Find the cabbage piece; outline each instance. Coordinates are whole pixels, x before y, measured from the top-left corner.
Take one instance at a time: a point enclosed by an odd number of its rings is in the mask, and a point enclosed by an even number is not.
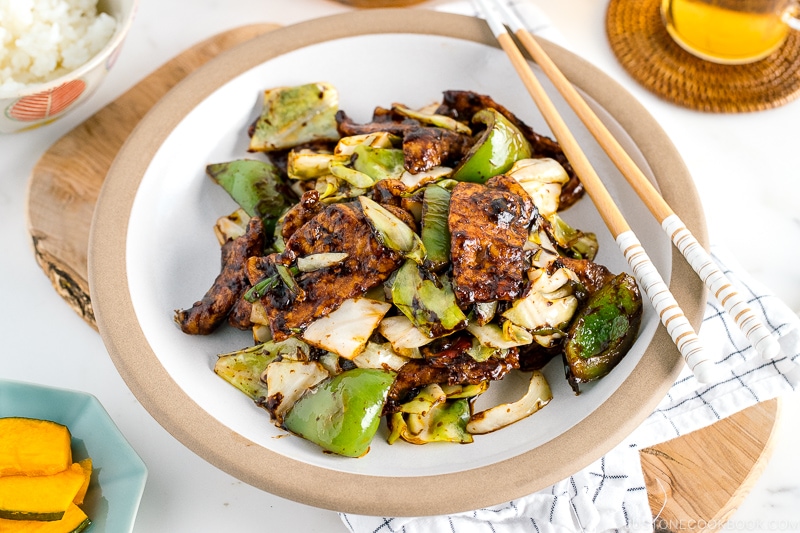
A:
[[[403,172],[399,179],[406,186],[409,191],[414,191],[430,183],[437,182],[451,176],[453,172],[452,167],[442,166],[437,166],[428,170],[413,174],[407,171]]]
[[[275,355],[263,349],[262,344],[239,351],[219,355],[214,367],[214,372],[226,381],[255,401],[265,398],[268,393],[266,384],[259,379],[269,364],[276,359]]]
[[[387,247],[403,254],[407,259],[411,259],[417,263],[422,264],[426,255],[424,246],[419,236],[405,223],[378,203],[364,196],[358,196],[364,213],[382,244]]]
[[[458,121],[451,117],[431,112],[425,109],[413,110],[403,105],[396,103],[392,105],[392,111],[403,116],[414,119],[422,123],[450,130],[472,136],[472,129],[467,125]]]
[[[318,361],[300,361],[289,358],[271,362],[266,368],[263,379],[267,386],[268,393],[266,407],[280,426],[285,415],[305,392],[329,376],[328,372]]]
[[[339,162],[333,162],[329,167],[331,174],[338,179],[346,182],[353,187],[364,189],[368,189],[374,185],[376,181],[370,176],[349,166],[345,163]]]
[[[409,361],[409,358],[398,354],[393,350],[390,343],[384,343],[368,342],[363,351],[351,361],[359,368],[389,369],[397,371]]]
[[[284,182],[279,169],[275,165],[263,161],[247,159],[241,159],[228,162],[209,164],[206,168],[207,174],[215,183],[219,184],[242,209],[251,217],[257,216],[263,218],[266,234],[272,232],[279,217],[292,205],[291,198],[286,193],[288,188]]]
[[[396,315],[398,316],[385,317],[378,326],[378,331],[390,342],[393,349],[396,353],[409,357],[414,357],[418,355],[418,348],[427,344],[431,343],[434,339],[425,334],[418,328],[404,315]]]
[[[369,146],[365,144],[354,146],[352,158],[352,165],[354,169],[371,177],[374,182],[384,179],[398,179],[405,172],[404,165],[404,155],[402,149],[388,148],[378,148]]]
[[[298,339],[290,338],[280,342],[270,341],[240,350],[219,355],[214,368],[215,373],[239,389],[254,400],[259,401],[267,396],[267,386],[262,377],[268,365],[279,357],[283,357],[296,360],[307,360],[310,352],[310,347]]]
[[[337,141],[339,137],[335,115],[338,110],[338,92],[331,84],[321,82],[289,87],[280,87],[264,91],[263,108],[260,116],[256,121],[248,150],[267,152],[291,148],[304,143],[319,141]]]
[[[599,245],[595,233],[586,232],[573,228],[556,213],[552,213],[547,218],[551,235],[553,239],[562,250],[562,254],[578,259],[584,259],[593,260],[598,252]]]
[[[545,347],[550,347],[558,340],[564,336],[564,331],[573,317],[578,308],[578,299],[573,295],[572,282],[576,280],[574,273],[563,267],[555,271],[552,275],[548,275],[544,268],[534,269],[528,274],[532,282],[527,294],[513,303],[511,307],[502,314],[507,320],[533,333],[535,341]]]
[[[533,336],[527,330],[506,321],[503,327],[495,323],[489,323],[484,325],[480,325],[476,323],[470,323],[467,328],[483,346],[494,349],[504,349],[531,344],[533,341]]]
[[[357,146],[364,145],[375,148],[391,148],[396,145],[400,145],[402,141],[401,137],[385,132],[375,132],[373,133],[355,135],[341,138],[338,142],[334,150],[335,154],[349,156],[353,154]]]
[[[217,220],[214,227],[214,231],[220,245],[222,245],[229,240],[233,240],[245,234],[251,217],[241,208],[239,208],[229,215],[221,217]]]
[[[445,335],[462,328],[466,325],[466,316],[458,306],[451,284],[447,278],[443,276],[437,279],[438,283],[431,279],[434,275],[423,277],[421,270],[414,261],[406,261],[395,274],[391,286],[392,300],[395,306],[424,334],[429,337],[437,337]]]
[[[306,341],[315,346],[335,353],[342,357],[351,360],[363,350],[369,338],[392,305],[388,303],[360,297],[346,300],[335,310],[327,315],[319,318],[307,326],[301,337]]]
[[[516,161],[507,174],[517,180],[529,195],[540,214],[545,217],[558,211],[562,185],[569,181],[569,176],[561,164],[550,158],[530,158]]]
[[[289,178],[302,181],[319,178],[330,174],[330,165],[336,163],[348,163],[350,156],[332,154],[306,149],[290,151],[287,157],[287,174]]]
[[[472,435],[465,429],[470,418],[470,406],[467,399],[460,399],[448,400],[447,396],[439,384],[431,384],[422,389],[413,399],[401,406],[400,411],[392,414],[387,420],[391,432],[387,440],[391,445],[400,438],[414,444],[425,444],[431,442],[449,442],[468,443],[473,441]]]
[[[500,429],[525,418],[536,412],[549,403],[552,398],[552,393],[549,385],[543,374],[538,371],[534,371],[531,376],[528,391],[523,397],[512,403],[501,404],[475,414],[471,418],[466,427],[467,431],[471,434],[485,434]]]
[[[297,267],[300,272],[310,272],[329,267],[339,264],[349,257],[349,253],[331,252],[312,254],[302,257],[298,257],[296,261]]]

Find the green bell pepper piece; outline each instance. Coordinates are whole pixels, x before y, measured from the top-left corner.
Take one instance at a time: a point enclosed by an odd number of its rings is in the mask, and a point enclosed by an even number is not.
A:
[[[242,159],[223,163],[209,164],[205,170],[212,180],[224,188],[235,202],[249,215],[261,217],[264,222],[266,233],[271,235],[277,220],[292,204],[284,193],[288,188],[284,182],[279,170],[276,166],[269,163],[257,160]]]
[[[578,311],[566,339],[564,353],[568,367],[569,379],[574,389],[577,383],[584,383],[596,380],[608,374],[624,357],[635,340],[641,320],[642,312],[642,299],[635,278],[623,272],[606,283],[590,297],[583,308]]]
[[[479,111],[472,118],[473,123],[484,123],[487,127],[454,171],[453,180],[484,183],[493,176],[507,172],[517,160],[529,158],[532,154],[532,148],[530,144],[517,127],[496,110],[490,107]]]
[[[333,453],[349,457],[360,457],[367,453],[371,442],[379,426],[382,410],[396,373],[376,369],[354,368],[323,381],[299,399],[284,418],[285,429],[310,441]]]

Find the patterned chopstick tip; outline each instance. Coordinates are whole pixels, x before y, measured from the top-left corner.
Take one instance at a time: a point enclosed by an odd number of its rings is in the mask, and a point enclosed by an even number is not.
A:
[[[619,234],[616,240],[642,289],[650,300],[660,319],[688,366],[700,382],[709,383],[714,380],[717,372],[715,363],[708,358],[700,340],[677,302],[633,232],[628,231]]]
[[[662,221],[662,227],[674,244],[681,252],[698,275],[703,281],[717,300],[734,320],[737,325],[760,355],[766,359],[772,359],[780,353],[780,346],[778,342],[756,316],[753,311],[709,255],[683,223],[677,215],[671,215]]]

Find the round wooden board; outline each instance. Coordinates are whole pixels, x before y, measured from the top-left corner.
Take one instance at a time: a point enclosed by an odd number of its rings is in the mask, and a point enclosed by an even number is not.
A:
[[[56,142],[35,165],[29,184],[28,203],[28,226],[37,260],[56,290],[89,325],[96,329],[87,278],[87,257],[91,219],[101,185],[118,151],[132,130],[152,105],[188,74],[221,52],[278,26],[271,24],[257,24],[229,30],[196,45],[168,62],[110,104]],[[709,531],[721,528],[761,473],[771,451],[771,441],[779,409],[778,400],[773,400],[756,405],[702,430],[642,451],[641,458],[656,530],[664,532],[676,530]]]

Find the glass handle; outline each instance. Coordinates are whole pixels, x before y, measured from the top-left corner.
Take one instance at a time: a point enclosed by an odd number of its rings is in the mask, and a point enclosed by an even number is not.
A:
[[[787,25],[796,30],[800,30],[800,1],[794,0],[791,4],[788,9],[784,13],[783,20]]]

